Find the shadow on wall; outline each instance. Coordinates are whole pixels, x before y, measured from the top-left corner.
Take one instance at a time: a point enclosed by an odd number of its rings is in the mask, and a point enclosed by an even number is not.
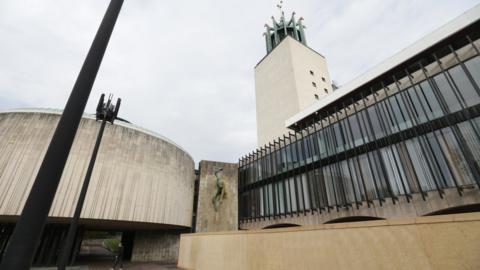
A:
[[[480,204],[468,204],[470,205],[465,205],[453,207],[448,208],[429,213],[423,216],[430,216],[443,215],[456,214],[476,212],[480,212]],[[330,224],[352,222],[372,221],[377,220],[385,220],[385,218],[370,216],[350,216],[346,217],[342,217],[330,220],[322,224]],[[275,224],[267,226],[261,229],[273,229],[278,228],[297,227],[302,225],[287,223],[278,223],[280,224]]]
[[[285,223],[281,223],[279,224],[275,224],[267,226],[261,229],[270,229],[281,228],[294,227],[298,227],[301,225],[295,224]]]
[[[423,216],[434,216],[438,215],[457,214],[475,212],[480,212],[480,204],[470,204],[468,205],[463,205],[444,209],[435,211],[425,215]]]
[[[344,217],[338,218],[328,221],[322,224],[346,223],[344,222],[360,222],[364,221],[381,220],[385,220],[385,218],[376,217],[370,216],[350,216],[348,217]]]

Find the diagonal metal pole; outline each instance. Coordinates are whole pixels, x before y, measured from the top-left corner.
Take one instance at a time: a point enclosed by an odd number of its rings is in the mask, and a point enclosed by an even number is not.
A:
[[[99,130],[94,148],[92,154],[82,186],[77,203],[73,218],[71,220],[68,232],[61,250],[57,265],[59,270],[65,270],[71,255],[72,249],[74,242],[79,220],[84,203],[94,166],[107,121],[107,115],[111,100],[109,99],[107,103],[106,107],[102,113],[103,115],[103,119]]]
[[[122,4],[124,0],[111,0],[107,10],[81,69],[51,141],[20,217],[16,225],[7,248],[3,256],[0,270],[26,270],[30,268],[33,258],[45,225],[50,208],[52,203],[67,159],[80,121],[102,60]]]

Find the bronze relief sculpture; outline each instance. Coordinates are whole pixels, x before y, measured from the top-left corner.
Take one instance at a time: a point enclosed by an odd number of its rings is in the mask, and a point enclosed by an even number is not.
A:
[[[214,174],[216,178],[216,188],[215,193],[212,199],[212,203],[214,207],[215,212],[218,212],[219,207],[222,201],[226,196],[225,183],[221,179],[219,173],[223,171],[223,167],[214,171]]]

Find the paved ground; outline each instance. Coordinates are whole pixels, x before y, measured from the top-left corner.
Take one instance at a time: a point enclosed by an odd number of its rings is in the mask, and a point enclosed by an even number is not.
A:
[[[67,267],[67,270],[110,270],[112,266],[115,259],[115,254],[114,254],[108,250],[102,245],[102,241],[90,241],[88,245],[82,246],[81,252],[76,259],[76,266]],[[138,270],[179,270],[175,265],[168,265],[156,263],[139,263],[125,262],[123,266],[123,270],[129,270],[133,269]],[[44,267],[42,268],[31,268],[37,270],[57,270],[57,267]]]
[[[154,263],[125,263],[123,269],[126,270],[130,269],[141,270],[175,270],[180,269],[173,265],[162,265]],[[89,265],[88,269],[91,270],[105,270],[110,269],[112,265],[110,264],[105,264],[97,263],[95,264]]]
[[[162,265],[155,263],[132,263],[128,262],[124,264],[123,270],[127,270],[131,269],[140,270],[175,270],[180,269],[173,265]],[[92,263],[87,266],[85,265],[81,265],[77,266],[67,267],[67,270],[107,270],[111,269],[112,265],[111,263],[100,263]],[[41,268],[31,268],[37,270],[56,270],[56,267],[43,267]]]

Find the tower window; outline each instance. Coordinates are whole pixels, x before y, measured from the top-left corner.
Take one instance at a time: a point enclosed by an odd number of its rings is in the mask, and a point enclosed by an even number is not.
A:
[[[316,94],[314,94],[316,100],[317,99],[318,101],[319,97],[317,94]]]
[[[323,76],[322,78],[322,81],[325,82],[326,82],[326,80]]]
[[[328,93],[328,91],[325,87],[324,89],[325,93]]]
[[[314,87],[318,87],[317,86],[315,82],[312,82],[312,86]]]
[[[310,76],[311,74],[313,77],[314,73],[311,69],[309,72],[310,72]]]

